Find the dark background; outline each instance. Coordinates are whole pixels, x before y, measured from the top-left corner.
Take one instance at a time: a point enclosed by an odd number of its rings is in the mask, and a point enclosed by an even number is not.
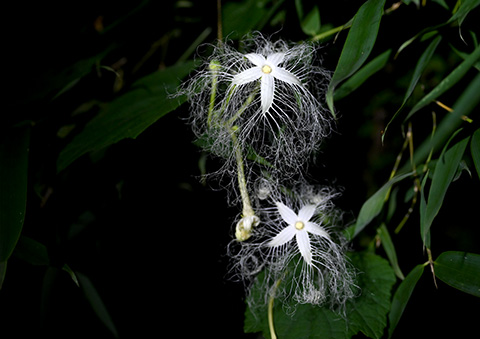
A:
[[[94,157],[84,156],[61,173],[56,173],[55,165],[58,154],[68,140],[57,138],[57,130],[73,121],[79,127],[95,114],[93,110],[77,116],[71,113],[88,100],[110,101],[136,79],[173,64],[193,42],[201,31],[210,26],[213,30],[206,42],[214,41],[216,34],[216,5],[214,1],[193,3],[191,8],[179,8],[177,1],[133,1],[123,5],[113,1],[13,2],[3,11],[3,81],[5,85],[0,130],[24,120],[33,121],[29,162],[29,187],[24,235],[46,244],[51,261],[50,267],[32,265],[14,257],[10,260],[0,299],[1,338],[22,338],[35,335],[46,335],[53,338],[111,337],[69,275],[61,269],[65,263],[75,271],[88,276],[104,300],[121,338],[182,337],[201,335],[212,338],[256,337],[243,334],[244,292],[242,285],[228,279],[228,259],[225,255],[226,246],[231,239],[233,221],[239,210],[227,204],[225,192],[216,189],[215,183],[201,184],[198,177],[200,151],[192,144],[193,135],[184,120],[188,113],[187,104],[159,120],[135,140],[123,140]],[[320,183],[334,183],[345,190],[338,203],[351,221],[367,197],[386,181],[402,142],[399,124],[395,126],[383,146],[380,142],[380,133],[403,99],[404,85],[402,78],[416,63],[420,50],[397,60],[337,106],[340,117],[337,131],[325,145],[311,176]],[[427,267],[394,336],[400,338],[414,334],[427,337],[449,333],[462,337],[470,336],[477,327],[478,299],[451,288],[437,280],[438,290]],[[465,173],[450,188],[443,208],[433,225],[432,240],[434,257],[445,250],[462,250],[478,253],[478,220],[474,219],[479,181]],[[397,47],[424,27],[448,18],[443,10],[430,10],[427,17],[413,6],[406,6],[384,19],[373,55]],[[105,70],[93,70],[57,101],[51,99],[65,84],[57,82],[57,74],[75,62],[109,49],[101,63],[109,66],[121,64],[124,86],[119,92],[112,91],[116,75]],[[418,215],[414,213],[402,232],[394,238],[404,274],[427,260],[418,232]],[[323,21],[338,26],[350,20],[362,1],[336,1],[329,4],[319,3]],[[263,27],[265,33],[280,31],[281,37],[295,41],[306,38],[301,31],[293,2],[286,1],[282,6],[289,8],[281,25]],[[341,34],[336,42],[328,41],[324,50],[324,67],[334,70],[346,34]],[[414,125],[414,139],[420,141],[430,133],[431,121],[417,119]],[[375,234],[373,228],[355,246],[359,248]],[[447,93],[453,103],[462,87]],[[444,76],[441,64],[436,75],[433,69],[430,78]],[[216,169],[216,159],[207,162],[208,169]],[[464,25],[471,25],[473,20],[469,17]],[[472,118],[478,122],[478,110]],[[306,9],[315,2],[305,2]],[[446,65],[455,60],[444,59]]]

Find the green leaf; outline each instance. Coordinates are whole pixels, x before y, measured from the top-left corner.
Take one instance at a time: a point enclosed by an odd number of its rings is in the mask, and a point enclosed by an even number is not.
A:
[[[441,155],[439,160],[436,164],[425,208],[421,217],[422,240],[425,241],[433,220],[438,213],[441,207],[448,188],[450,184],[453,180],[463,156],[464,152],[470,138],[465,138],[446,151]]]
[[[57,163],[57,170],[61,171],[78,158],[87,153],[100,150],[126,138],[135,138],[164,115],[172,111],[185,101],[185,97],[175,99],[169,98],[169,93],[174,92],[179,83],[179,79],[187,75],[193,67],[193,62],[186,62],[169,67],[165,70],[153,73],[135,82],[132,89],[106,105],[101,110],[85,127],[60,154]]]
[[[441,253],[437,259],[434,262],[435,275],[441,280],[449,285],[462,291],[471,294],[480,298],[480,255],[478,254],[463,252],[449,251]]]
[[[341,53],[337,66],[328,88],[326,98],[329,109],[334,115],[334,107],[333,102],[335,89],[342,81],[349,77],[359,69],[368,57],[375,43],[383,11],[385,0],[369,0],[363,4],[357,12],[355,16],[344,46]]]
[[[0,136],[0,265],[0,289],[5,276],[6,264],[14,249],[20,236],[24,222],[26,210],[28,165],[28,157],[30,134],[30,125],[14,127],[6,131],[4,135]]]
[[[356,223],[347,229],[347,235],[349,239],[353,239],[359,233],[381,212],[385,203],[385,200],[392,186],[396,183],[413,174],[411,173],[407,173],[399,176],[395,176],[386,183],[364,203],[357,217]]]
[[[389,122],[385,128],[385,132],[382,136],[382,140],[383,139],[388,128],[391,123],[396,117],[403,108],[406,103],[410,97],[420,78],[422,74],[429,62],[442,38],[441,36],[437,36],[428,46],[422,54],[419,59],[414,70],[413,74],[406,92],[402,103],[400,107]]]
[[[317,6],[314,6],[312,10],[305,16],[301,22],[301,27],[304,33],[308,35],[313,36],[319,33],[321,28],[321,23],[320,14],[319,10]]]
[[[391,289],[396,280],[394,273],[388,262],[380,256],[368,252],[354,254],[351,259],[354,266],[360,271],[358,284],[361,290],[361,296],[347,304],[347,318],[350,335],[354,335],[360,332],[371,338],[382,338],[387,322],[387,315],[391,306]]]
[[[469,13],[479,5],[480,5],[480,1],[478,0],[461,0],[463,1],[459,1],[460,5],[459,7],[448,21],[447,23],[451,23],[455,21],[457,21],[459,26],[463,23],[464,20],[468,13]]]
[[[100,296],[93,284],[89,278],[81,273],[75,272],[80,286],[89,302],[95,313],[103,323],[114,336],[116,338],[118,338],[118,333],[114,324],[107,309]]]
[[[471,111],[477,107],[480,102],[480,96],[477,94],[480,93],[480,74],[477,74],[460,96],[453,106],[453,112],[447,114],[438,125],[434,134],[433,137],[426,140],[415,150],[413,163],[417,165],[417,166],[429,156],[430,152],[439,150],[451,136],[459,127],[463,122],[461,116],[467,116]],[[402,173],[411,170],[411,164],[407,163],[397,172]]]
[[[23,260],[28,263],[34,265],[38,265],[45,266],[50,264],[50,260],[48,254],[46,246],[39,242],[31,238],[22,235],[19,240],[13,254],[17,258]]]
[[[385,67],[385,66],[388,61],[391,54],[391,49],[384,52],[376,57],[360,69],[353,75],[343,83],[338,88],[334,93],[334,100],[337,101],[343,98],[355,90],[359,87],[374,74]]]
[[[381,240],[382,245],[393,269],[397,277],[402,280],[405,278],[399,266],[395,248],[387,228],[383,222],[381,226],[377,231],[377,235],[378,234]]]
[[[477,129],[473,134],[470,145],[472,157],[477,173],[480,179],[480,129]]]
[[[431,91],[420,100],[410,111],[405,119],[405,120],[409,120],[414,114],[429,104],[456,84],[467,72],[480,58],[480,46],[479,46],[445,78]]]
[[[381,338],[387,323],[387,315],[390,305],[391,289],[395,281],[395,276],[390,266],[386,260],[370,252],[351,253],[351,262],[360,272],[357,283],[360,288],[360,295],[346,303],[346,319],[327,308],[313,306],[309,304],[296,305],[294,315],[285,314],[285,308],[280,301],[275,301],[273,313],[275,332],[279,338],[325,338],[338,339],[349,338],[360,332],[372,338]],[[253,312],[249,307],[246,312],[245,327],[245,332],[262,332],[266,338],[270,337],[267,318],[267,307],[259,308]],[[256,302],[263,303],[263,293],[258,293]]]
[[[406,277],[398,287],[393,297],[392,301],[391,310],[389,314],[389,331],[388,329],[389,338],[391,337],[404,311],[406,306],[417,283],[420,278],[423,274],[425,265],[417,265]]]
[[[239,39],[256,28],[259,29],[259,25],[263,22],[264,18],[268,16],[268,10],[265,5],[269,1],[247,0],[237,2],[225,2],[222,8],[222,17],[223,35],[231,39]]]

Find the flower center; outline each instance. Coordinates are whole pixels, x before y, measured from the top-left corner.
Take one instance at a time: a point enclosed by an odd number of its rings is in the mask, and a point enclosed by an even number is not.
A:
[[[298,230],[302,230],[304,228],[305,224],[301,221],[297,221],[295,224],[295,228]]]
[[[272,72],[272,68],[268,65],[266,65],[262,66],[262,69],[261,69],[263,73],[268,74]]]

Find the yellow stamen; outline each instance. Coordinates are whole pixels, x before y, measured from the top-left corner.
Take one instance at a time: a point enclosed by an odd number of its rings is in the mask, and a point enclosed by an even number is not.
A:
[[[304,228],[305,224],[301,221],[297,221],[295,224],[295,228],[298,230],[300,230]]]
[[[265,64],[262,68],[262,72],[266,74],[268,74],[272,72],[272,68],[270,66],[266,65]]]

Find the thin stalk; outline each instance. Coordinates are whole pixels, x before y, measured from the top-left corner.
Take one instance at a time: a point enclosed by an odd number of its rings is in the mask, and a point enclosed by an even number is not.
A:
[[[209,65],[210,70],[212,70],[212,91],[211,91],[209,107],[207,118],[207,123],[208,127],[210,127],[214,110],[216,97],[216,93],[218,80],[218,69],[221,67],[218,61],[214,60],[212,60]]]
[[[256,86],[255,88],[247,98],[246,100],[234,116],[233,116],[227,121],[226,126],[232,126],[235,121],[243,114],[246,109],[253,101],[256,95],[258,94],[259,86]]]
[[[234,131],[233,130],[231,135],[233,144],[237,166],[238,182],[240,193],[242,199],[243,207],[242,212],[243,216],[251,216],[255,214],[251,204],[250,198],[248,192],[245,175],[244,167],[243,154]]]

